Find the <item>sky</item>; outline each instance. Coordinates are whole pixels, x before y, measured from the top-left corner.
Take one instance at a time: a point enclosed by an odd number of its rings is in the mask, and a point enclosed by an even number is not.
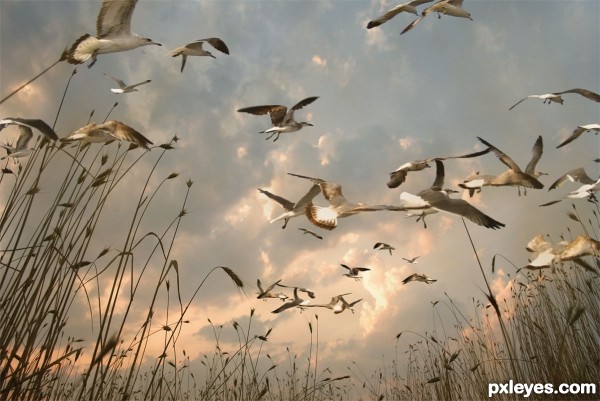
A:
[[[465,310],[472,310],[472,298],[483,300],[484,283],[460,217],[439,214],[427,217],[427,228],[400,212],[366,213],[340,220],[337,229],[327,232],[311,225],[305,217],[293,218],[283,231],[280,222],[268,223],[283,210],[256,190],[261,187],[295,202],[309,189],[311,183],[285,174],[289,172],[325,179],[341,184],[348,201],[398,205],[401,191],[415,193],[432,185],[436,168],[410,174],[399,189],[386,188],[389,173],[407,161],[463,154],[484,148],[476,137],[484,138],[525,167],[537,136],[544,137],[544,153],[538,165],[545,188],[519,196],[516,188],[487,188],[468,201],[507,226],[495,231],[466,222],[487,275],[499,293],[530,256],[524,247],[536,234],[547,233],[556,238],[569,227],[577,235],[580,228],[566,216],[569,202],[542,208],[537,205],[563,196],[577,187],[573,183],[548,193],[549,184],[571,168],[584,167],[593,178],[600,174],[598,136],[588,133],[561,149],[555,147],[579,125],[600,122],[600,105],[575,94],[566,94],[563,106],[530,98],[509,112],[508,108],[524,96],[581,88],[600,92],[600,4],[596,1],[464,1],[473,19],[430,15],[407,34],[398,35],[416,16],[404,13],[377,28],[366,30],[367,22],[396,4],[384,1],[141,1],[136,5],[131,30],[162,44],[99,57],[94,67],[78,66],[55,128],[62,138],[85,125],[92,108],[98,123],[117,100],[119,104],[110,117],[130,125],[157,144],[168,142],[175,134],[181,139],[162,165],[165,174],[181,173],[180,193],[174,191],[151,216],[161,225],[180,204],[188,177],[194,183],[174,253],[179,263],[184,295],[190,295],[213,266],[228,266],[237,272],[248,287],[241,295],[223,275],[214,275],[189,309],[189,324],[180,338],[195,346],[187,351],[194,358],[213,348],[208,318],[216,325],[247,321],[250,309],[256,309],[253,325],[258,335],[273,327],[267,346],[277,358],[286,347],[303,356],[309,348],[308,324],[318,315],[321,366],[330,366],[343,374],[353,360],[367,372],[381,367],[382,356],[391,353],[401,330],[420,332],[433,329],[431,302],[452,300]],[[0,93],[2,97],[49,65],[84,32],[93,34],[100,1],[0,1]],[[0,117],[40,118],[52,124],[66,83],[75,66],[61,62],[33,84],[0,106]],[[255,299],[257,278],[266,284],[276,281],[313,289],[318,297],[312,302],[325,303],[334,295],[350,292],[348,300],[362,299],[355,314],[316,309],[271,314],[280,301]],[[292,105],[307,96],[320,96],[315,102],[296,112],[296,119],[314,124],[296,133],[282,134],[277,142],[266,141],[260,131],[269,127],[269,118],[236,112],[239,108],[264,104]],[[492,153],[477,159],[446,161],[446,186],[453,188],[470,173],[498,174],[506,168]],[[229,46],[230,56],[209,48],[216,58],[190,57],[182,74],[179,59],[170,57],[169,51],[192,40],[219,36]],[[135,93],[117,96],[109,91],[114,83],[104,73],[131,83],[152,79]],[[360,282],[344,277],[340,263],[371,268]],[[402,279],[417,271],[439,280],[434,284],[413,283],[402,285]],[[396,248],[393,254],[372,249],[375,242],[387,242]],[[324,236],[323,241],[303,234],[297,228],[310,228]],[[498,252],[511,262],[499,262],[492,274],[490,261]],[[86,324],[73,328],[92,338],[91,328]],[[421,256],[413,266],[401,258]],[[591,207],[583,201],[576,205],[591,214]],[[108,233],[100,248],[113,242]],[[404,350],[414,338],[400,342]],[[326,205],[320,194],[315,203]]]

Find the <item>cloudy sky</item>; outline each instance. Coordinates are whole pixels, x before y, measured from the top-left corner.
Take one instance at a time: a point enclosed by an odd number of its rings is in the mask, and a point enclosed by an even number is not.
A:
[[[448,215],[428,216],[427,228],[398,212],[371,213],[343,219],[331,233],[312,226],[303,216],[292,220],[286,229],[268,222],[283,210],[256,190],[262,187],[295,202],[311,184],[286,174],[290,172],[326,179],[341,184],[349,201],[398,204],[401,191],[415,193],[433,183],[435,168],[411,174],[399,189],[387,189],[388,173],[409,160],[461,154],[483,149],[478,136],[499,147],[524,167],[531,157],[531,147],[539,134],[544,138],[544,154],[538,166],[546,188],[518,196],[516,188],[487,188],[469,201],[507,227],[494,231],[466,222],[488,275],[500,292],[515,268],[503,261],[492,275],[489,262],[499,252],[518,267],[527,264],[526,242],[541,232],[557,236],[576,225],[567,218],[568,202],[540,209],[539,204],[560,197],[576,186],[567,185],[548,194],[547,187],[567,170],[582,166],[594,177],[598,176],[599,137],[587,133],[563,149],[554,148],[578,125],[600,122],[599,104],[569,93],[563,105],[544,105],[540,99],[529,99],[509,112],[508,108],[524,96],[581,88],[600,92],[600,4],[596,1],[464,1],[474,20],[431,15],[403,36],[398,35],[416,16],[404,13],[378,28],[366,30],[367,22],[395,4],[384,1],[140,1],[134,12],[131,30],[163,44],[100,57],[94,67],[78,66],[55,129],[62,138],[85,124],[92,108],[99,123],[116,100],[120,103],[110,116],[134,127],[158,145],[177,135],[181,139],[162,165],[165,174],[181,172],[180,192],[164,199],[164,209],[156,209],[154,219],[161,224],[179,207],[188,177],[194,183],[175,253],[184,282],[183,296],[189,295],[213,266],[230,266],[247,283],[247,295],[239,294],[225,278],[215,275],[193,304],[182,340],[196,345],[187,352],[196,357],[211,347],[207,317],[218,325],[244,321],[253,307],[257,335],[273,327],[269,343],[272,356],[287,346],[299,355],[309,350],[308,324],[318,312],[322,361],[342,371],[354,360],[367,371],[381,366],[381,356],[394,348],[396,334],[404,329],[422,332],[433,327],[431,302],[452,300],[466,311],[472,310],[472,297],[482,299],[483,281],[460,218]],[[85,32],[93,34],[100,1],[0,1],[0,95],[6,94],[56,60],[63,49]],[[255,279],[310,287],[324,304],[335,294],[351,292],[349,300],[363,298],[355,313],[335,314],[319,309],[271,314],[279,302],[255,300]],[[62,63],[0,107],[0,116],[41,118],[52,124],[72,65]],[[268,117],[237,113],[238,108],[263,104],[291,105],[308,96],[320,97],[295,115],[315,125],[281,137],[276,143],[266,141],[260,131],[270,126]],[[214,36],[224,39],[231,55],[213,51],[217,59],[190,57],[182,74],[179,59],[169,57],[169,50],[191,41]],[[506,168],[490,153],[478,159],[446,162],[446,186],[457,189],[457,183],[473,171],[496,175]],[[118,77],[129,83],[152,79],[139,92],[119,96],[109,92],[114,83],[104,73]],[[345,278],[340,263],[371,268],[360,282]],[[414,283],[403,286],[401,280],[415,271],[438,279],[433,285]],[[379,240],[397,247],[393,255],[372,249]],[[301,234],[298,227],[311,228],[324,236],[323,241]],[[409,265],[401,258],[419,256],[418,264]],[[577,206],[590,213],[591,207],[580,201]],[[89,325],[82,335],[92,336]],[[99,247],[112,244],[109,237]]]

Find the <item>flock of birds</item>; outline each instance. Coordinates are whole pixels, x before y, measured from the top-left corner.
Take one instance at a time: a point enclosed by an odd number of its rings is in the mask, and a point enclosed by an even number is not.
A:
[[[485,139],[478,138],[485,150],[457,156],[436,157],[404,163],[389,174],[388,188],[396,188],[406,181],[409,172],[423,171],[435,162],[436,174],[432,185],[415,194],[404,192],[400,194],[401,205],[372,205],[350,202],[342,195],[342,185],[328,180],[291,173],[289,175],[310,183],[309,191],[297,201],[293,202],[263,189],[257,189],[264,195],[280,204],[285,209],[282,214],[272,219],[270,223],[283,220],[283,229],[292,218],[303,216],[317,228],[332,230],[337,227],[339,219],[370,211],[404,211],[422,221],[426,229],[425,216],[441,212],[457,215],[489,229],[500,229],[506,225],[487,215],[464,199],[450,197],[456,190],[444,187],[446,160],[479,157],[491,152],[508,168],[499,174],[481,174],[477,171],[465,178],[459,186],[472,196],[486,186],[510,186],[527,189],[540,189],[545,186],[538,180],[543,173],[535,170],[543,152],[543,141],[540,135],[534,143],[531,160],[523,170],[505,153]],[[137,0],[103,0],[96,24],[96,35],[84,34],[65,50],[57,62],[0,101],[2,103],[62,60],[77,65],[90,60],[89,68],[97,62],[97,55],[125,51],[148,45],[162,45],[148,38],[141,37],[131,32],[130,25]],[[64,138],[60,138],[61,142],[107,143],[116,140],[127,141],[148,151],[153,143],[137,130],[119,121],[112,120],[100,124],[90,123]],[[577,239],[571,243],[552,244],[538,238],[526,248],[540,254],[529,266],[533,268],[545,267],[566,260],[574,260],[585,254],[600,257],[600,247],[597,241],[586,237]],[[399,5],[367,23],[367,30],[377,27],[403,12],[418,15],[400,34],[405,34],[426,17],[434,13],[472,20],[470,13],[462,7],[463,0],[440,0],[418,12],[416,7],[434,0],[414,0]],[[245,107],[236,111],[256,115],[270,115],[271,126],[260,132],[277,141],[282,133],[295,132],[312,123],[296,120],[293,113],[317,101],[318,96],[310,96],[289,107],[273,104]],[[354,311],[354,307],[360,300],[347,302],[345,298],[349,293],[335,295],[327,304],[311,304],[299,296],[300,291],[314,299],[314,292],[300,287],[282,285],[280,280],[263,290],[258,279],[259,299],[276,298],[286,302],[272,313],[278,313],[294,307],[324,307],[340,313],[347,309]],[[34,128],[48,141],[58,141],[60,137],[42,120],[10,117],[0,120],[0,130],[10,125],[18,125],[20,133],[15,145],[2,145],[10,158],[16,159],[27,156],[34,149],[30,145]],[[559,177],[550,187],[550,191],[569,181],[578,182],[582,185],[562,198],[539,206],[547,206],[568,198],[584,198],[597,203],[595,194],[600,188],[600,178],[594,180],[580,166]],[[171,51],[171,57],[182,57],[180,72],[183,72],[188,56],[201,56],[216,57],[202,47],[207,44],[224,54],[230,54],[224,41],[216,36],[190,42]],[[564,103],[563,94],[576,94],[595,102],[600,102],[600,95],[586,89],[577,88],[546,94],[525,96],[508,109],[512,110],[526,99],[537,98],[546,103]],[[600,132],[600,123],[592,123],[578,126],[557,148],[561,148],[574,141],[587,131]],[[112,93],[123,94],[137,91],[139,86],[149,84],[150,79],[129,86],[120,79],[104,74],[117,83],[118,88],[111,88]],[[342,264],[347,271],[346,276],[359,280],[361,273],[370,269],[362,267],[352,267]],[[414,281],[429,283],[436,281],[423,274],[415,273],[405,279],[403,283]],[[392,253],[394,247],[384,243],[377,243],[374,248]],[[273,292],[275,288],[293,288],[293,299],[282,292]],[[326,201],[326,206],[315,205],[314,200],[320,193]],[[298,229],[321,240],[322,235],[305,228]],[[404,259],[413,264],[416,258]]]

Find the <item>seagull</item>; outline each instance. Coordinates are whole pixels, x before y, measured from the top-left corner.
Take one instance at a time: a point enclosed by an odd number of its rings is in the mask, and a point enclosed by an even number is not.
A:
[[[573,141],[581,135],[586,132],[591,131],[595,131],[597,136],[600,131],[600,123],[592,123],[594,124],[581,125],[576,128],[569,137],[559,144],[556,148],[560,148]]]
[[[76,131],[68,137],[60,139],[62,141],[67,142],[79,140],[84,142],[95,143],[104,143],[116,140],[125,140],[145,149],[149,149],[148,145],[153,143],[140,133],[131,127],[121,122],[113,120],[100,124],[91,123],[85,126]]]
[[[600,242],[594,239],[584,235],[579,235],[576,239],[567,244],[563,250],[558,256],[561,261],[567,261],[574,260],[580,258],[584,256],[592,256],[596,258],[600,259]]]
[[[417,259],[421,256],[415,256],[417,257],[409,258],[403,258],[405,257],[401,258],[411,264],[417,264],[416,259]]]
[[[338,183],[330,182],[317,178],[313,178],[291,173],[287,173],[290,175],[310,180],[319,186],[322,193],[325,198],[329,203],[329,207],[321,207],[310,203],[305,210],[307,218],[315,225],[326,230],[333,230],[337,225],[337,219],[350,216],[365,211],[377,211],[384,210],[401,211],[405,208],[387,205],[368,205],[361,203],[351,203],[346,200],[342,193],[342,188]]]
[[[259,191],[263,194],[279,203],[286,211],[279,216],[271,220],[270,223],[284,219],[284,224],[281,229],[286,229],[289,219],[305,214],[306,207],[311,204],[313,198],[320,193],[320,189],[318,185],[314,184],[309,190],[301,199],[294,203],[284,198],[262,189],[258,188]]]
[[[142,82],[136,84],[130,85],[125,84],[122,80],[116,78],[108,74],[103,74],[106,76],[110,78],[116,82],[118,84],[119,88],[110,88],[111,92],[118,94],[129,93],[131,92],[138,91],[135,87],[151,82],[151,80],[146,80]]]
[[[207,42],[214,48],[225,54],[229,55],[229,50],[225,43],[219,38],[214,37],[194,41],[187,44],[179,47],[171,51],[170,53],[172,57],[182,56],[182,63],[180,72],[183,72],[184,67],[186,63],[187,56],[208,56],[213,58],[217,58],[209,52],[203,49],[203,43]]]
[[[471,158],[480,156],[490,152],[489,148],[485,149],[485,150],[473,153],[458,156],[436,157],[427,159],[408,162],[400,166],[390,174],[390,178],[387,184],[388,188],[396,188],[404,182],[409,171],[420,171],[430,167],[430,163],[436,160],[442,160],[458,158]]]
[[[596,181],[588,176],[584,168],[579,167],[569,171],[560,177],[549,187],[549,191],[559,187],[563,185],[567,181],[575,182],[579,182],[583,184],[592,184]]]
[[[395,248],[387,243],[378,242],[374,245],[373,249],[384,250],[388,250],[390,254],[391,255],[392,255],[392,251],[396,249]]]
[[[545,186],[535,178],[545,173],[535,172],[535,168],[543,153],[543,144],[542,137],[538,136],[532,150],[533,155],[524,172],[519,167],[512,159],[503,152],[488,142],[483,139],[478,137],[479,140],[495,153],[502,163],[509,167],[507,171],[495,176],[486,175],[476,176],[472,179],[463,181],[459,186],[464,189],[468,189],[471,196],[475,190],[479,190],[484,186],[515,186],[529,188],[541,189]]]
[[[83,35],[75,41],[68,52],[67,61],[72,64],[81,64],[91,57],[92,61],[87,68],[94,66],[98,54],[112,53],[125,51],[148,45],[161,45],[155,42],[150,39],[141,37],[135,34],[131,33],[130,28],[132,15],[138,0],[103,0],[101,8],[97,18],[96,27],[97,32],[95,37],[88,34]]]
[[[280,299],[283,301],[288,298],[285,294],[281,293],[281,292],[276,294],[272,292],[273,288],[278,285],[281,281],[281,279],[277,281],[265,289],[263,290],[260,279],[257,279],[257,286],[259,290],[258,294],[257,299],[262,299],[266,300],[266,298],[275,298]]]
[[[303,228],[299,228],[297,229],[301,231],[305,234],[309,234],[313,236],[318,239],[321,239],[322,241],[323,237],[322,236],[310,230]]]
[[[538,254],[535,259],[531,260],[528,265],[525,266],[526,269],[537,270],[550,267],[560,260],[556,255],[562,250],[558,247],[565,244],[554,245],[547,241],[541,233],[532,239],[526,246],[526,250],[529,252]]]
[[[8,117],[0,120],[0,131],[9,125],[13,125],[26,126],[30,128],[34,128],[40,132],[45,137],[50,140],[58,140],[59,138],[55,132],[47,123],[40,119],[32,119],[20,118]]]
[[[444,178],[444,166],[442,160],[435,160],[436,164],[436,177],[433,184],[430,188],[421,191],[416,195],[404,192],[399,195],[405,209],[420,209],[423,220],[426,214],[436,213],[437,211],[441,211],[462,216],[481,226],[493,229],[498,229],[506,225],[493,219],[482,212],[464,200],[449,198],[447,191],[442,190]]]
[[[305,126],[313,126],[313,124],[306,122],[297,122],[294,118],[294,111],[301,109],[315,101],[318,97],[314,96],[303,99],[288,110],[286,106],[278,105],[271,105],[253,106],[240,109],[236,111],[258,115],[270,114],[271,118],[272,127],[259,133],[271,134],[265,139],[268,140],[275,135],[273,142],[277,141],[281,133],[295,132],[301,129]]]
[[[350,278],[354,278],[357,281],[361,279],[363,277],[359,276],[360,272],[368,271],[372,270],[370,268],[360,267],[350,267],[344,264],[339,264],[343,267],[349,271],[343,275]]]
[[[576,190],[571,192],[566,195],[561,199],[555,200],[538,206],[548,206],[559,202],[564,199],[571,198],[576,199],[589,198],[588,200],[592,202],[597,202],[597,200],[594,193],[600,190],[600,177],[599,179],[590,183],[582,185]]]
[[[511,110],[519,104],[529,98],[537,98],[542,99],[544,104],[548,103],[549,104],[553,102],[559,103],[562,105],[564,101],[561,95],[569,93],[574,93],[579,94],[590,100],[597,102],[600,102],[600,95],[591,91],[584,89],[578,88],[567,90],[565,91],[545,94],[537,95],[530,95],[520,100],[508,109]]]
[[[394,7],[382,15],[373,20],[369,21],[367,25],[367,29],[371,29],[380,25],[388,21],[393,18],[397,15],[402,12],[412,13],[413,14],[418,15],[417,11],[416,6],[433,1],[434,0],[413,0],[408,2],[398,5]]]
[[[299,289],[298,287],[294,287],[294,299],[290,301],[286,302],[278,308],[272,311],[272,313],[279,313],[286,310],[294,307],[298,307],[302,309],[302,308],[310,303],[310,300],[306,300],[299,298],[298,293]]]
[[[438,281],[435,279],[433,279],[424,274],[421,274],[415,273],[402,280],[403,284],[407,284],[409,282],[414,281],[418,281],[423,282],[427,284]]]
[[[462,7],[463,0],[441,0],[423,10],[422,15],[408,25],[400,34],[404,34],[413,28],[424,18],[428,15],[433,12],[437,12],[439,18],[441,13],[450,16],[466,18],[472,21],[471,14]]]
[[[23,125],[19,125],[20,134],[17,140],[16,146],[0,145],[3,148],[7,151],[7,155],[1,158],[0,157],[0,161],[10,157],[15,159],[29,155],[33,150],[33,148],[28,147],[29,143],[33,136],[32,130],[29,126]]]
[[[353,314],[355,310],[353,307],[355,305],[363,299],[360,299],[349,303],[342,297],[351,293],[348,293],[333,296],[328,304],[323,304],[305,305],[312,307],[322,307],[333,310],[334,313],[337,314],[341,313],[347,309],[351,310]]]
[[[285,288],[293,288],[298,290],[298,291],[306,293],[309,297],[313,299],[316,297],[314,291],[310,290],[311,289],[301,287],[293,286],[289,286],[281,284],[277,284],[277,286]]]

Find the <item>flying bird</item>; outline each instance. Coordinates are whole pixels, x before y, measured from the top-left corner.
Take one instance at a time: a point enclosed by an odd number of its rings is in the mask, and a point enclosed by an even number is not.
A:
[[[435,157],[422,160],[417,160],[405,163],[392,172],[390,174],[390,178],[386,185],[390,188],[395,188],[402,184],[406,179],[408,172],[413,171],[420,171],[430,167],[430,163],[436,160],[443,160],[459,158],[471,158],[480,156],[490,152],[489,148],[485,149],[485,150],[463,155],[457,156]]]
[[[584,184],[592,184],[596,181],[588,176],[584,168],[579,167],[569,171],[560,177],[553,183],[551,185],[548,190],[550,191],[563,185],[566,181],[577,182]]]
[[[281,220],[284,220],[284,224],[281,229],[285,229],[289,220],[294,217],[305,215],[305,210],[307,206],[311,204],[313,198],[320,193],[320,189],[318,185],[314,184],[305,195],[301,199],[294,203],[282,197],[265,190],[258,189],[261,193],[280,204],[286,211],[282,214],[270,221],[270,223]]]
[[[384,250],[388,250],[390,254],[391,255],[392,255],[392,251],[396,249],[392,246],[386,243],[380,242],[376,242],[373,248],[373,249]]]
[[[415,256],[417,257],[409,258],[403,258],[405,257],[401,258],[411,264],[416,264],[417,262],[416,260],[421,256]]]
[[[29,147],[29,143],[33,136],[32,130],[29,126],[23,125],[18,126],[20,133],[15,146],[4,145],[0,145],[3,148],[7,151],[7,155],[1,158],[0,157],[0,161],[9,157],[16,159],[29,155],[34,149]]]
[[[79,141],[94,143],[104,143],[111,142],[115,140],[125,140],[145,149],[149,149],[148,145],[154,144],[140,133],[131,127],[119,121],[111,120],[102,124],[89,124],[79,129],[69,136],[61,139],[61,141],[68,142],[80,140]]]
[[[589,201],[594,202],[598,202],[594,194],[600,190],[600,177],[599,179],[590,183],[582,185],[577,189],[569,193],[562,198],[557,200],[551,201],[538,206],[548,206],[559,202],[566,198],[579,199],[588,198]]]
[[[280,293],[276,293],[272,292],[272,291],[276,285],[277,287],[281,281],[281,279],[269,286],[265,289],[262,288],[262,285],[260,279],[257,279],[257,286],[259,290],[258,294],[257,299],[262,299],[266,300],[268,298],[273,298],[280,299],[283,301],[288,298],[287,295],[286,295],[281,292]]]
[[[561,261],[568,261],[578,259],[585,256],[591,256],[600,259],[600,242],[588,236],[580,235],[567,244],[558,256]]]
[[[146,80],[139,83],[134,84],[130,85],[125,84],[124,81],[123,81],[108,74],[103,74],[106,76],[110,78],[116,82],[119,87],[120,88],[110,88],[111,92],[118,94],[128,93],[137,91],[139,90],[135,87],[151,82],[151,80]]]
[[[414,14],[418,15],[416,7],[422,4],[427,3],[434,0],[413,0],[408,2],[398,5],[394,7],[375,19],[368,22],[367,29],[371,29],[380,25],[388,21],[393,18],[400,13],[405,12]]]
[[[271,134],[265,139],[268,140],[275,135],[273,142],[277,141],[281,133],[286,133],[298,131],[305,126],[313,126],[313,124],[306,122],[297,122],[294,118],[294,112],[310,104],[319,98],[315,96],[306,98],[297,103],[288,110],[287,106],[277,105],[269,105],[253,106],[239,109],[238,112],[249,113],[255,115],[259,115],[270,114],[272,127],[259,133]]]
[[[297,229],[303,232],[303,234],[309,234],[313,236],[318,239],[321,239],[322,241],[323,237],[322,236],[316,233],[311,230],[310,230],[303,228],[299,228]]]
[[[183,46],[178,47],[170,52],[172,57],[182,56],[182,62],[180,71],[183,72],[185,64],[186,64],[187,56],[208,56],[213,58],[217,58],[211,53],[203,49],[203,45],[206,41],[214,48],[225,54],[229,55],[229,50],[227,46],[224,41],[219,38],[214,37],[194,41],[187,44]]]
[[[361,279],[362,278],[359,274],[362,272],[368,271],[372,270],[370,268],[360,267],[350,267],[344,264],[339,264],[343,267],[349,271],[343,275],[350,278],[354,278],[357,281]]]
[[[462,7],[463,0],[440,0],[434,4],[424,9],[419,17],[413,21],[400,33],[401,35],[407,32],[412,29],[424,18],[428,15],[434,12],[438,12],[438,18],[442,14],[451,16],[458,17],[466,18],[472,21],[471,14]]]
[[[413,281],[418,281],[423,282],[427,284],[429,284],[438,281],[435,279],[433,279],[424,274],[422,274],[414,273],[407,277],[403,280],[403,284],[406,284]]]
[[[530,98],[537,98],[542,99],[544,104],[549,104],[553,102],[563,104],[564,100],[561,95],[569,93],[573,93],[582,95],[586,98],[595,102],[600,102],[600,95],[591,91],[584,89],[576,88],[560,92],[550,93],[538,95],[530,95],[520,100],[509,108],[510,111],[519,104],[524,101]]]
[[[462,188],[468,189],[471,197],[475,190],[479,190],[484,186],[516,186],[520,187],[540,189],[545,186],[537,180],[537,177],[545,173],[536,172],[535,169],[543,153],[543,144],[542,137],[538,136],[532,150],[532,158],[526,167],[524,171],[506,154],[488,142],[481,138],[477,138],[497,155],[499,160],[509,168],[507,170],[495,176],[488,175],[474,176],[458,185]]]
[[[148,45],[161,45],[148,38],[141,37],[132,33],[130,29],[132,16],[137,2],[137,0],[103,0],[101,8],[97,18],[96,27],[97,32],[95,37],[88,34],[85,34],[76,40],[68,52],[67,61],[72,64],[81,64],[91,57],[92,61],[87,67],[91,67],[95,64],[98,54],[112,53],[125,51]]]
[[[305,305],[312,307],[322,307],[333,310],[334,313],[337,314],[341,313],[345,310],[348,309],[355,313],[354,305],[363,300],[361,299],[348,303],[344,298],[345,295],[349,295],[349,293],[333,296],[328,304],[321,304]]]
[[[580,125],[574,130],[571,135],[558,145],[557,148],[560,148],[575,140],[581,135],[586,132],[590,131],[594,131],[597,136],[600,131],[600,123],[592,123],[594,124]]]
[[[444,174],[444,166],[442,160],[435,160],[436,164],[436,177],[431,187],[421,191],[416,195],[405,192],[400,194],[400,198],[403,203],[403,208],[421,210],[421,217],[424,221],[425,214],[431,214],[440,211],[458,215],[468,219],[477,224],[492,229],[498,229],[506,225],[493,219],[476,208],[463,199],[453,199],[449,197],[447,191],[443,191]]]
[[[313,178],[291,173],[287,174],[309,180],[318,185],[323,195],[330,205],[326,207],[317,206],[311,203],[305,209],[306,215],[311,223],[321,228],[328,230],[332,230],[337,227],[337,219],[354,215],[361,212],[368,211],[390,210],[395,211],[405,210],[404,208],[387,205],[367,205],[363,203],[351,203],[346,200],[342,193],[342,188],[338,183],[330,182],[317,178]]]
[[[41,133],[45,137],[50,140],[58,140],[59,138],[55,132],[47,123],[40,119],[32,119],[9,117],[7,117],[0,120],[0,131],[9,125],[13,125],[26,126],[30,128],[34,128]]]
[[[279,313],[286,310],[294,307],[298,307],[302,309],[302,308],[310,303],[310,298],[309,300],[305,300],[301,298],[299,298],[298,293],[299,289],[298,287],[294,287],[293,295],[294,293],[294,299],[290,301],[286,302],[278,308],[272,311],[272,313]]]

